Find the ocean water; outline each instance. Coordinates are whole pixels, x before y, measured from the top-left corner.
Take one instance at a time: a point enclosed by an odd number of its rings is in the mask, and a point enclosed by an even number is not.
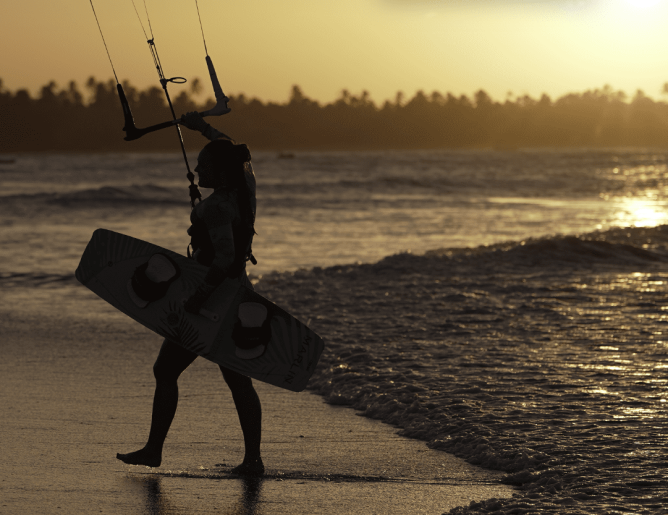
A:
[[[503,470],[521,490],[515,499],[483,502],[454,512],[659,513],[668,502],[666,473],[668,353],[665,303],[668,279],[668,152],[642,149],[605,150],[457,151],[298,153],[292,158],[258,152],[253,156],[259,191],[254,253],[260,263],[248,269],[258,290],[308,323],[329,342],[311,386],[335,404],[348,405],[403,429],[404,433],[483,466]],[[185,172],[180,156],[159,154],[39,155],[5,156],[0,168],[0,288],[12,292],[13,312],[23,303],[34,313],[54,299],[75,305],[90,294],[73,282],[73,271],[94,228],[112,229],[185,253],[189,210]]]
[[[254,163],[258,184],[258,209],[254,249],[259,265],[248,269],[253,274],[353,263],[370,263],[399,252],[419,254],[438,248],[472,247],[560,234],[576,234],[615,227],[653,227],[668,221],[665,192],[668,182],[665,153],[630,150],[626,151],[532,151],[511,153],[462,151],[458,152],[304,153],[287,160],[270,153],[255,153]],[[64,155],[17,155],[14,163],[0,164],[0,225],[4,244],[0,252],[1,273],[69,275],[92,231],[99,226],[127,233],[179,252],[186,252],[189,208],[185,169],[180,155],[144,154]]]

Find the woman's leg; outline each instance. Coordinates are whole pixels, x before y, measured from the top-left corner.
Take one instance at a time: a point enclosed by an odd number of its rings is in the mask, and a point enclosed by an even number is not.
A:
[[[144,448],[128,454],[118,454],[117,458],[128,464],[156,467],[160,465],[163,445],[175,414],[178,402],[178,387],[177,380],[181,373],[196,359],[197,355],[173,342],[165,339],[153,368],[156,384],[153,405],[151,427],[148,441]]]
[[[221,371],[226,382],[230,388],[238,414],[244,438],[245,448],[245,456],[242,464],[232,470],[232,473],[246,475],[261,475],[265,472],[260,454],[261,434],[261,403],[250,378],[221,366]]]

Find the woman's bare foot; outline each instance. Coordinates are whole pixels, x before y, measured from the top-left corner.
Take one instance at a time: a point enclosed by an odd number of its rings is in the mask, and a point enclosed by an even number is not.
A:
[[[244,460],[244,462],[230,471],[230,474],[234,475],[255,477],[259,477],[264,475],[265,470],[261,457],[253,460]]]
[[[134,465],[144,465],[150,467],[159,467],[161,463],[161,453],[155,453],[144,448],[137,451],[125,454],[118,453],[116,458],[127,464]]]

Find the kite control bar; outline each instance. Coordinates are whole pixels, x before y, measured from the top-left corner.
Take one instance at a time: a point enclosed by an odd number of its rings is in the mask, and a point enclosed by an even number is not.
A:
[[[118,83],[117,88],[123,109],[125,125],[123,129],[126,133],[125,141],[130,141],[138,139],[148,133],[156,131],[179,124],[181,119],[176,119],[154,125],[144,128],[137,128],[128,102],[123,90],[122,85]],[[227,105],[229,98],[224,94],[219,82],[212,62],[208,54],[205,59],[207,64],[216,99],[216,106],[199,114],[203,117],[210,116],[220,116],[229,113],[231,110]],[[164,88],[167,82],[185,82],[185,80],[180,78],[173,78],[171,79],[161,79]]]

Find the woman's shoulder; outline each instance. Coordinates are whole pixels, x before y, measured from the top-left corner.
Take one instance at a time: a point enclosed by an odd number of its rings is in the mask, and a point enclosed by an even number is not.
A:
[[[208,225],[218,225],[230,223],[238,216],[238,208],[236,199],[233,192],[225,191],[215,191],[201,203],[197,205],[195,209],[197,216],[203,220]]]

